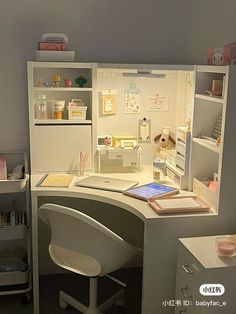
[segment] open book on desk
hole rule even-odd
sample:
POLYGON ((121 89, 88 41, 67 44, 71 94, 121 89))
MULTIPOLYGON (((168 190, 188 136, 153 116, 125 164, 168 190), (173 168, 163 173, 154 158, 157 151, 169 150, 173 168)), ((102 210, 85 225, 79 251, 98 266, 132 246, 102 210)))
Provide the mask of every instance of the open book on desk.
POLYGON ((45 174, 39 181, 36 185, 38 187, 65 187, 69 188, 70 187, 75 176, 70 174, 58 174, 54 173, 52 174, 45 174))

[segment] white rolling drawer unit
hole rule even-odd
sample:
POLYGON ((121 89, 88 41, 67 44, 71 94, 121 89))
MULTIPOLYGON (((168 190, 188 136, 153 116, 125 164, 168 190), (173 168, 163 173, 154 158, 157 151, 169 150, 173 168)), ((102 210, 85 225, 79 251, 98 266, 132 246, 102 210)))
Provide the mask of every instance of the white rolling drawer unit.
POLYGON ((174 314, 214 314, 219 313, 228 314, 232 314, 236 313, 236 300, 234 296, 236 287, 235 272, 236 274, 236 262, 235 258, 219 258, 215 250, 215 240, 216 236, 209 236, 207 237, 200 237, 179 239, 178 244, 177 274, 176 275, 176 286, 175 301, 179 300, 181 304, 179 306, 175 306, 174 314), (225 290, 224 294, 220 296, 205 296, 200 293, 199 289, 202 284, 220 284, 224 286, 225 290), (209 305, 211 301, 216 302, 220 305, 209 305))

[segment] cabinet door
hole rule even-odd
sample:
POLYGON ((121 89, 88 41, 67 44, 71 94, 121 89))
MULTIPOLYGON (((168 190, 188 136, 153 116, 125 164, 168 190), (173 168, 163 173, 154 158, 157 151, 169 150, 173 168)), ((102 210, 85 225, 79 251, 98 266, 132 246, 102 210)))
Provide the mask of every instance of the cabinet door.
POLYGON ((85 170, 90 170, 91 142, 91 125, 64 125, 62 126, 50 125, 45 126, 39 126, 35 127, 35 134, 34 138, 38 141, 34 143, 35 147, 32 151, 36 153, 31 162, 35 163, 34 168, 38 172, 43 172, 62 171, 69 172, 78 171, 80 152, 89 153, 89 159, 85 170))

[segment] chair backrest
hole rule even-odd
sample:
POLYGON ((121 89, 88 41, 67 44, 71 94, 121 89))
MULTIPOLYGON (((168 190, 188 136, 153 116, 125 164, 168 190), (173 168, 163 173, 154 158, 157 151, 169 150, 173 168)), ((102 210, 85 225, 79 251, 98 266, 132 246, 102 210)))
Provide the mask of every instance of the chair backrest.
POLYGON ((49 247, 49 253, 53 261, 60 266, 71 271, 79 273, 88 276, 92 276, 103 275, 114 271, 123 266, 132 259, 135 255, 139 254, 139 250, 128 243, 116 234, 100 223, 87 215, 76 210, 66 207, 54 204, 44 204, 39 209, 38 214, 41 219, 51 227, 51 241, 49 247))

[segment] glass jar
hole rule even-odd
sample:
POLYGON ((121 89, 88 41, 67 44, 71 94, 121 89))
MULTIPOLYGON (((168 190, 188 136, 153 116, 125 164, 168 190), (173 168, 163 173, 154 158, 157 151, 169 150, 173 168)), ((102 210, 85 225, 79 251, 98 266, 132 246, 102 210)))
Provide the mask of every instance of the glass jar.
POLYGON ((48 119, 48 111, 47 100, 46 95, 39 95, 37 101, 36 99, 35 112, 35 118, 38 119, 48 119))
POLYGON ((166 177, 166 161, 162 159, 156 158, 155 157, 153 164, 153 179, 156 183, 157 182, 165 181, 166 177))

